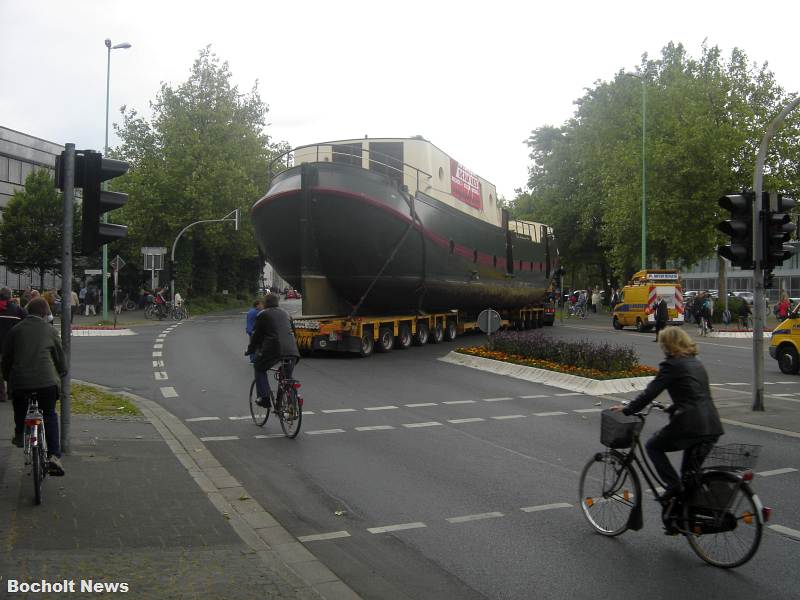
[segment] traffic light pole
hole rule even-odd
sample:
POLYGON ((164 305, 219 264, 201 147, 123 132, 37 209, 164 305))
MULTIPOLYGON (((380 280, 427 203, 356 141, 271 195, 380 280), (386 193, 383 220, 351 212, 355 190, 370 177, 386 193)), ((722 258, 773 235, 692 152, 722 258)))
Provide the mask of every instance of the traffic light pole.
POLYGON ((770 124, 761 142, 756 162, 753 187, 755 195, 753 222, 753 236, 755 264, 753 274, 754 282, 754 320, 753 343, 754 375, 753 402, 752 411, 764 411, 763 399, 764 393, 763 371, 764 359, 763 331, 765 324, 766 310, 764 300, 764 292, 763 263, 765 252, 763 245, 762 226, 762 217, 763 201, 762 197, 763 185, 763 171, 768 144, 777 129, 785 119, 788 114, 800 104, 800 97, 785 106, 781 112, 770 124))
POLYGON ((70 369, 71 337, 71 306, 72 284, 72 249, 75 171, 75 144, 69 143, 65 145, 63 172, 64 185, 63 202, 62 285, 61 331, 61 341, 65 357, 66 373, 61 380, 61 416, 60 439, 61 450, 66 454, 70 454, 71 400, 71 378, 70 369))

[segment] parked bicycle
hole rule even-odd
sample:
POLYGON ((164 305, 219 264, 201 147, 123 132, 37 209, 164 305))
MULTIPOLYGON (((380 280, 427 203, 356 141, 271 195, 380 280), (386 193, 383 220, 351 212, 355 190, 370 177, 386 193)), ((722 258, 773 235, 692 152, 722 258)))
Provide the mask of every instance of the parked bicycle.
POLYGON ((652 408, 665 409, 663 404, 653 401, 646 411, 629 416, 607 411, 601 413, 601 441, 608 449, 596 453, 585 466, 580 476, 579 495, 582 512, 594 529, 604 536, 617 536, 629 529, 639 530, 642 526, 642 487, 637 470, 644 478, 654 497, 662 506, 662 519, 667 535, 684 535, 693 550, 702 560, 716 567, 731 568, 745 564, 757 553, 765 523, 771 517, 771 509, 763 506, 750 486, 754 466, 761 447, 742 444, 731 444, 712 448, 705 460, 695 460, 688 472, 682 474, 684 491, 675 497, 668 498, 663 493, 663 484, 656 475, 642 448, 640 435, 647 416, 652 408))
POLYGON ((271 393, 264 406, 259 404, 255 380, 251 383, 249 397, 249 404, 251 416, 255 424, 261 427, 267 422, 271 410, 278 417, 282 429, 286 437, 294 439, 300 431, 302 419, 303 398, 299 392, 301 384, 298 380, 284 377, 284 360, 279 366, 269 369, 277 381, 277 393, 271 393))
POLYGON ((24 421, 24 436, 23 447, 26 467, 30 467, 30 473, 33 479, 34 487, 34 499, 36 506, 42 503, 42 484, 48 472, 47 447, 43 415, 38 406, 38 395, 35 391, 28 395, 29 400, 28 407, 24 421))

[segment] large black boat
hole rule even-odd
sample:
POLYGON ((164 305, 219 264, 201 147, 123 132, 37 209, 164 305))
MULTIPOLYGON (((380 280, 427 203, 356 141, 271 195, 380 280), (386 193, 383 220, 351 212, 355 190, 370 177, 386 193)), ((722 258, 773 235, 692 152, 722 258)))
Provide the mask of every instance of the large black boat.
POLYGON ((398 139, 365 139, 320 143, 291 150, 271 166, 282 169, 271 181, 267 194, 254 204, 251 213, 260 252, 282 278, 303 292, 305 314, 370 314, 403 311, 478 310, 489 307, 499 309, 541 305, 547 292, 551 273, 556 266, 556 251, 549 228, 542 224, 512 219, 498 200, 495 187, 422 138, 398 139))

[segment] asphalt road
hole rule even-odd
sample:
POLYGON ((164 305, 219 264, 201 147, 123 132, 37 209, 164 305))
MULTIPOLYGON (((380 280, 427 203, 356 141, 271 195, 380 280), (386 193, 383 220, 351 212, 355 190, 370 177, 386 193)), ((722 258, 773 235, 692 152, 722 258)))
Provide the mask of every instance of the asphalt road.
MULTIPOLYGON (((612 402, 440 362, 453 345, 426 346, 363 359, 339 356, 303 359, 296 369, 305 399, 304 429, 296 441, 284 439, 272 417, 261 430, 245 417, 251 370, 242 353, 245 343, 243 314, 192 319, 160 339, 164 325, 137 328, 137 336, 113 338, 73 338, 73 376, 132 391, 157 401, 181 418, 255 498, 327 565, 365 598, 602 598, 616 596, 663 598, 797 598, 800 541, 767 530, 758 555, 751 563, 730 573, 702 564, 683 539, 663 536, 655 502, 645 504, 645 529, 610 540, 593 533, 576 506, 579 470, 599 447, 599 409, 612 402)), ((719 402, 747 404, 746 385, 752 359, 747 340, 701 341, 702 357, 715 383, 719 402)), ((797 438, 728 425, 728 441, 764 445, 758 472, 800 468, 797 438)), ((800 471, 757 477, 754 484, 764 503, 775 508, 774 522, 800 531, 800 514, 795 507, 800 471)), ((648 365, 660 360, 652 334, 615 332, 600 321, 544 329, 544 335, 631 342, 648 365)), ((781 375, 767 356, 766 378, 771 384, 769 401, 800 409, 787 394, 800 393, 800 378, 781 375)), ((664 423, 663 415, 653 415, 647 427, 650 431, 664 423)), ((461 344, 481 342, 477 336, 461 338, 461 344)))

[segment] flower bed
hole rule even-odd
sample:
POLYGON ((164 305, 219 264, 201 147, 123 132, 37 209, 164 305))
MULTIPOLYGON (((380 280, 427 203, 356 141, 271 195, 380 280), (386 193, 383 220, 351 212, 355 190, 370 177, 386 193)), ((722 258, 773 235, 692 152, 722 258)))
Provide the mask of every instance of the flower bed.
POLYGON ((537 332, 502 332, 495 336, 493 350, 482 346, 456 349, 460 353, 599 380, 618 379, 656 375, 657 369, 639 364, 635 350, 628 346, 619 347, 606 344, 594 344, 587 342, 570 342, 552 339, 537 332))

